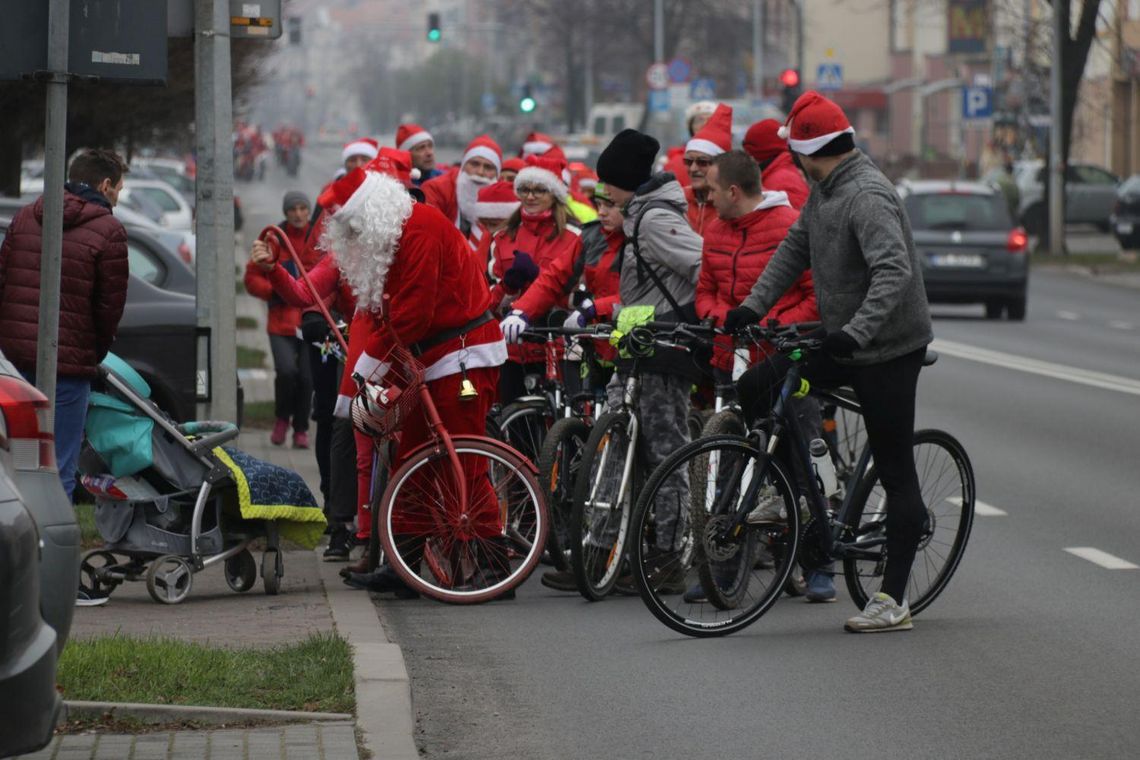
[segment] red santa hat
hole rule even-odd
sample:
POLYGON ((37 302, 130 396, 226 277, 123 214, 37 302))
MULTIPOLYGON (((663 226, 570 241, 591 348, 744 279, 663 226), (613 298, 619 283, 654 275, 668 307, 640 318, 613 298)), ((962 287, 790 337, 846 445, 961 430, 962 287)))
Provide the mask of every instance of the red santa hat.
POLYGON ((495 166, 497 171, 501 170, 502 164, 502 152, 498 144, 488 135, 484 134, 477 137, 469 143, 459 163, 460 167, 472 158, 479 157, 488 160, 495 166))
POLYGON ((384 176, 395 178, 408 188, 412 187, 412 180, 418 178, 419 172, 413 167, 410 153, 390 148, 384 146, 373 160, 364 166, 356 168, 328 186, 318 199, 320 205, 335 215, 352 213, 375 186, 379 183, 377 178, 384 176))
POLYGON ((506 181, 499 181, 481 188, 478 192, 476 208, 476 218, 481 219, 508 219, 521 204, 515 193, 513 184, 506 181))
POLYGON ((686 152, 692 151, 714 156, 730 151, 732 147, 732 108, 724 103, 718 105, 709 119, 688 142, 685 148, 686 152))
POLYGON ((548 135, 536 131, 531 133, 525 138, 522 148, 522 158, 532 155, 543 155, 556 146, 554 139, 548 135))
POLYGON ((565 202, 568 192, 567 182, 564 178, 568 172, 566 162, 557 158, 551 158, 547 155, 541 156, 531 155, 526 160, 526 166, 518 172, 514 181, 516 196, 520 187, 531 185, 537 185, 550 191, 559 202, 565 202))
POLYGON ((378 141, 372 138, 360 138, 346 143, 342 151, 342 162, 347 161, 350 157, 365 155, 369 160, 374 159, 378 155, 379 147, 378 141))
POLYGON ((764 119, 753 124, 748 130, 743 141, 743 149, 758 163, 769 161, 788 149, 788 143, 777 134, 782 125, 775 119, 764 119))
POLYGON ((500 172, 509 170, 516 172, 521 171, 527 164, 523 158, 515 157, 505 159, 500 172))
POLYGON ((805 155, 833 155, 854 147, 853 138, 855 131, 841 108, 834 102, 814 91, 807 91, 798 98, 789 112, 784 125, 778 131, 779 137, 787 140, 790 150, 805 155), (829 144, 846 135, 852 136, 842 140, 842 150, 825 149, 829 144))
POLYGON ((410 123, 399 125, 396 134, 396 147, 400 150, 405 151, 409 151, 414 147, 424 142, 433 141, 433 136, 424 128, 417 124, 410 123))

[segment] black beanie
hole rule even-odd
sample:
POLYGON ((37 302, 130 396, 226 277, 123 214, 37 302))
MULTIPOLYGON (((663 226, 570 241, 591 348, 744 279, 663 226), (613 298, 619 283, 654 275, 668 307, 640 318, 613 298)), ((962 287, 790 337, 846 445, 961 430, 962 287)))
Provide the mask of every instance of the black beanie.
POLYGON ((632 192, 651 178, 652 166, 660 147, 659 142, 654 138, 633 129, 626 129, 616 135, 600 155, 597 161, 596 171, 601 182, 632 192))
POLYGON ((836 137, 819 149, 809 155, 813 157, 825 157, 841 155, 854 150, 855 146, 852 133, 843 133, 836 137))

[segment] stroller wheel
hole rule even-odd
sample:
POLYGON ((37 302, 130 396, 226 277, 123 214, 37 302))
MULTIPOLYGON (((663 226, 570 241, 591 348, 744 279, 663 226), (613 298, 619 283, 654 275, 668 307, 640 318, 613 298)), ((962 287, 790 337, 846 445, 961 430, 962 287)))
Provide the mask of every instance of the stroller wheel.
POLYGON ((249 591, 256 582, 257 574, 257 565, 252 555, 247 548, 224 561, 224 575, 228 586, 234 591, 239 593, 249 591))
POLYGON ((110 593, 120 584, 122 580, 110 576, 108 570, 117 566, 120 562, 111 551, 97 549, 86 552, 81 559, 79 583, 80 588, 88 592, 95 592, 101 595, 103 592, 110 593))
POLYGON ((192 586, 193 568, 187 560, 177 555, 163 555, 153 561, 148 570, 146 580, 147 590, 155 601, 166 604, 177 604, 184 600, 189 594, 192 586))
POLYGON ((263 579, 264 588, 266 595, 273 596, 277 595, 280 589, 281 565, 281 561, 279 551, 273 548, 269 548, 263 553, 261 567, 261 575, 263 579))

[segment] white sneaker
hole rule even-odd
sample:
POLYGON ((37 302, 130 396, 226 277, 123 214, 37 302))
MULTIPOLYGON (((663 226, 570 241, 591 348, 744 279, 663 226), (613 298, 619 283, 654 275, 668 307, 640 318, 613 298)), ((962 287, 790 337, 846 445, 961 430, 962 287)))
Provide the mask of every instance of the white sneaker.
POLYGON ((848 619, 845 625, 845 630, 854 633, 900 631, 913 629, 909 607, 905 600, 900 607, 889 595, 878 591, 871 598, 866 605, 862 613, 848 619))
POLYGON ((758 497, 759 505, 746 515, 745 522, 750 525, 780 523, 787 522, 787 515, 783 505, 783 499, 774 487, 769 486, 762 489, 758 497))

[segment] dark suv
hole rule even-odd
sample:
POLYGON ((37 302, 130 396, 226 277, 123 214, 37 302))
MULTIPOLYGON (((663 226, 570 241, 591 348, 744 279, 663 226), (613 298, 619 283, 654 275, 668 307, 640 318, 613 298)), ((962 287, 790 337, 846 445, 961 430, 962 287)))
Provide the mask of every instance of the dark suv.
POLYGON ((987 318, 998 319, 1005 313, 1010 320, 1023 320, 1026 312, 1028 273, 1028 235, 1012 222, 1004 196, 993 188, 979 183, 935 180, 903 181, 898 188, 909 217, 929 299, 933 303, 983 303, 987 318))

